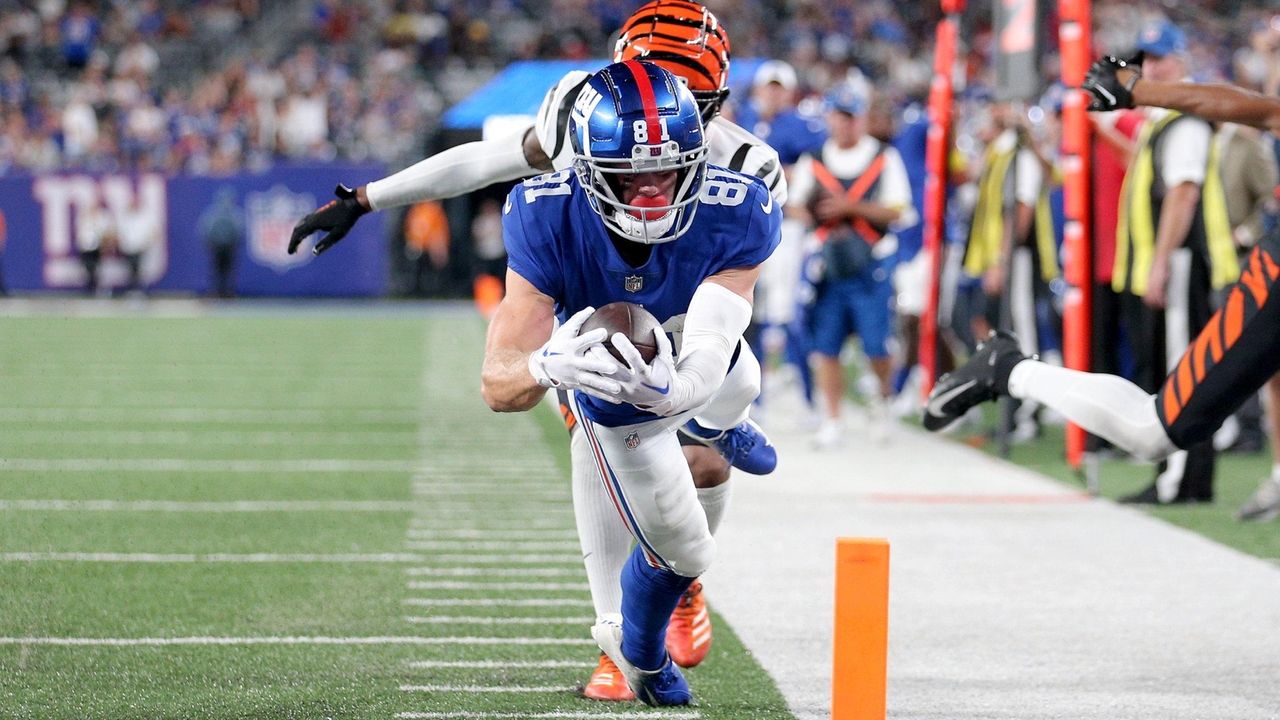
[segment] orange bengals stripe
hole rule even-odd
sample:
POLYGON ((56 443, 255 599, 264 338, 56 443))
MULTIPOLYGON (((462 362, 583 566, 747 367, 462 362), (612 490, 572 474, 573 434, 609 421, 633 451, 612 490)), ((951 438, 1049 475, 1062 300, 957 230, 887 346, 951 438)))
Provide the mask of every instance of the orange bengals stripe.
MULTIPOLYGON (((1219 310, 1211 319, 1203 330, 1200 335, 1208 337, 1209 349, 1213 362, 1216 363, 1220 360, 1224 352, 1221 335, 1222 317, 1224 314, 1224 310, 1219 310)), ((1239 292, 1233 289, 1232 294, 1239 292)))
POLYGON ((1170 426, 1174 423, 1181 411, 1182 405, 1177 398, 1175 390, 1173 386, 1174 378, 1169 378, 1166 383, 1162 393, 1163 397, 1163 406, 1166 426, 1170 426))
POLYGON ((1268 253, 1263 252, 1261 249, 1256 249, 1255 253, 1260 254, 1265 264, 1266 272, 1269 279, 1273 281, 1278 277, 1280 277, 1280 266, 1277 265, 1268 253))
POLYGON ((1259 253, 1254 253, 1250 255, 1249 266, 1240 278, 1240 283, 1248 288, 1253 297, 1256 306, 1260 308, 1265 302, 1268 292, 1267 282, 1263 275, 1259 253))
POLYGON ((1186 400, 1190 398, 1194 385, 1191 368, 1190 353, 1184 353, 1177 367, 1177 375, 1179 403, 1185 405, 1186 400))
POLYGON ((1203 380, 1208 367, 1212 367, 1212 363, 1208 362, 1207 354, 1212 325, 1210 322, 1197 337, 1187 352, 1191 357, 1193 376, 1197 384, 1203 380))
POLYGON ((1237 287, 1230 292, 1223 315, 1223 325, 1224 345, 1227 350, 1236 343, 1242 331, 1244 303, 1243 292, 1237 287))

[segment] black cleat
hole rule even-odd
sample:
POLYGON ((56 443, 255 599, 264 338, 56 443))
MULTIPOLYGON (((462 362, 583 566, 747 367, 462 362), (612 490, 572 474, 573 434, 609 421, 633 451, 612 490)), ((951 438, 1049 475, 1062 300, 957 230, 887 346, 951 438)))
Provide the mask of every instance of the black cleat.
POLYGON ((1020 351, 1017 338, 1006 331, 993 331, 989 337, 979 345, 967 362, 939 379, 930 394, 923 411, 923 426, 930 431, 941 430, 962 416, 972 407, 1007 393, 1008 376, 1014 365, 1026 358, 1020 351))

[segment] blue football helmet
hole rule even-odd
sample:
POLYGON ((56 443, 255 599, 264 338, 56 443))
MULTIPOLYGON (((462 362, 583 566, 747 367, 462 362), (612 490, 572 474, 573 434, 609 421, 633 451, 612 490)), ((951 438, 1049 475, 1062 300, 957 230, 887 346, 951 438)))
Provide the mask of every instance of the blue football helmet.
POLYGON ((647 244, 670 242, 685 233, 692 223, 705 174, 707 148, 699 109, 692 92, 671 73, 652 63, 630 60, 609 65, 589 78, 575 102, 570 119, 570 134, 574 152, 574 169, 593 208, 608 228, 626 240, 647 244), (675 172, 673 189, 656 197, 637 197, 628 202, 623 200, 630 175, 675 172))

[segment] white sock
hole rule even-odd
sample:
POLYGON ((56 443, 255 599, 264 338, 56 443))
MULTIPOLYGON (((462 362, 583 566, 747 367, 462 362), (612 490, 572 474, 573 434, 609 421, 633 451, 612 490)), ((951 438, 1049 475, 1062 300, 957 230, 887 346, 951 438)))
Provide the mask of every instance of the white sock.
POLYGON ((1159 460, 1176 449, 1169 438, 1157 414, 1154 397, 1132 383, 1118 376, 1083 372, 1054 366, 1035 360, 1025 360, 1014 366, 1008 381, 1010 395, 1019 399, 1036 401, 1060 413, 1072 422, 1138 456, 1149 461, 1159 460))
POLYGON ((572 490, 574 513, 592 600, 598 620, 620 616, 622 597, 620 582, 621 571, 631 551, 632 537, 609 498, 590 454, 590 448, 582 432, 577 432, 571 443, 573 456, 572 490))
POLYGON ((730 480, 710 488, 697 488, 698 499, 704 510, 706 516, 708 527, 712 535, 715 535, 720 525, 729 502, 730 492, 730 480))

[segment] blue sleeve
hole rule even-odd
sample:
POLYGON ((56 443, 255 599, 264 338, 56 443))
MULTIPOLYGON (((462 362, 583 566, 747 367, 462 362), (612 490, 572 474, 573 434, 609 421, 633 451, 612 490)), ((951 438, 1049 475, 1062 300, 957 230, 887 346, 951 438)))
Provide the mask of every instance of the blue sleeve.
POLYGON ((516 184, 507 196, 503 214, 503 238, 508 258, 507 263, 508 267, 527 280, 541 292, 557 300, 562 296, 563 278, 559 263, 559 257, 550 234, 544 231, 546 224, 531 211, 529 204, 525 202, 523 192, 524 184, 516 184))
POLYGON ((745 204, 747 208, 747 217, 746 228, 739 241, 729 248, 719 269, 750 267, 760 264, 769 257, 781 242, 782 208, 772 197, 764 183, 757 178, 751 177, 749 196, 745 204))

